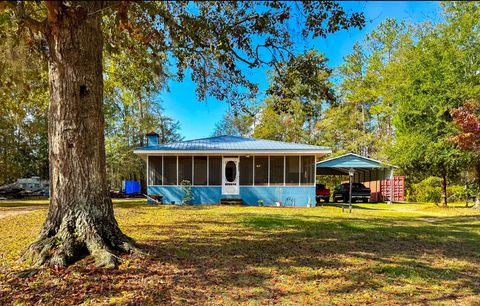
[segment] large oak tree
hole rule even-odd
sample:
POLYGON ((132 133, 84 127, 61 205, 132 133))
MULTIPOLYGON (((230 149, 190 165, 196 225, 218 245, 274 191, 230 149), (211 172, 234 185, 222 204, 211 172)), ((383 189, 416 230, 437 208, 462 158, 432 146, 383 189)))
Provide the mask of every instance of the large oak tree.
POLYGON ((198 97, 203 100, 208 95, 235 105, 254 96, 257 86, 246 78, 243 72, 245 68, 254 68, 264 65, 275 67, 276 63, 292 55, 292 33, 310 39, 353 26, 363 27, 364 21, 362 14, 345 12, 339 4, 332 2, 301 2, 295 3, 273 2, 160 2, 54 1, 40 2, 2 1, 0 5, 1 18, 16 21, 20 31, 27 33, 32 47, 39 46, 48 61, 48 68, 50 99, 48 113, 48 124, 51 197, 48 215, 40 235, 24 254, 35 265, 49 264, 62 267, 89 253, 94 257, 98 266, 114 267, 119 263, 115 252, 130 252, 138 250, 132 240, 122 233, 115 219, 106 183, 104 136, 103 93, 103 52, 135 52, 137 43, 143 46, 145 69, 154 69, 162 77, 172 77, 182 80, 187 72, 196 83, 198 97), (296 34, 292 29, 301 30, 296 34))

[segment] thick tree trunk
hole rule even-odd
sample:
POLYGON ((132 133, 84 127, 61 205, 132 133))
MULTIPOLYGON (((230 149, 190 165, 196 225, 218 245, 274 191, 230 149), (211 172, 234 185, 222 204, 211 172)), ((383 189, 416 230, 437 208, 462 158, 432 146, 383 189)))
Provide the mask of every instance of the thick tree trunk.
POLYGON ((48 215, 38 239, 31 245, 24 255, 25 259, 36 265, 48 264, 56 266, 65 266, 88 254, 94 257, 98 266, 114 267, 119 263, 114 251, 136 251, 133 241, 122 233, 115 219, 106 179, 106 161, 104 143, 103 90, 102 45, 101 14, 91 13, 101 9, 101 2, 76 2, 70 7, 59 4, 54 10, 49 9, 49 32, 47 36, 49 51, 49 77, 50 101, 48 119, 50 174, 50 202, 48 215))
POLYGON ((446 174, 442 174, 441 187, 442 199, 441 199, 443 208, 444 207, 448 207, 447 198, 447 181, 446 174))

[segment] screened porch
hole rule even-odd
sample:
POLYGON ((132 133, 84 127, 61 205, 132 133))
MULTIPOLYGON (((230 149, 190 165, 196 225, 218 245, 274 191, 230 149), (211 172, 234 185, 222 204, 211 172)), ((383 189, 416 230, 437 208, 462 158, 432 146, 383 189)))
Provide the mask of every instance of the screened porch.
POLYGON ((205 156, 171 155, 153 156, 147 155, 147 179, 148 185, 166 186, 173 185, 180 185, 182 181, 187 181, 194 186, 220 186, 227 181, 234 171, 240 186, 315 186, 315 165, 316 159, 314 155, 286 155, 230 156, 205 156), (226 159, 239 160, 234 167, 224 167, 223 162, 226 159))

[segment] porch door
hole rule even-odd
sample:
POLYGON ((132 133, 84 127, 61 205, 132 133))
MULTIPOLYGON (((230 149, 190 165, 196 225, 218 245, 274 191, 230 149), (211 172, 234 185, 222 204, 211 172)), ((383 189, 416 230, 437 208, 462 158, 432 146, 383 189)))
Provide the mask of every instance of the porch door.
POLYGON ((224 156, 222 164, 222 194, 229 195, 239 195, 239 158, 225 157, 224 156))

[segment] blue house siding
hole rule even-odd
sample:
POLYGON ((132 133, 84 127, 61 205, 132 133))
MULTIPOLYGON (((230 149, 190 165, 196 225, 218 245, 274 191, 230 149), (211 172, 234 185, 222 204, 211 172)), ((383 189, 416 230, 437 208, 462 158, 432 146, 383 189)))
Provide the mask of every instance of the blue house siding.
MULTIPOLYGON (((192 186, 192 204, 219 204, 221 197, 221 186, 192 186)), ((170 203, 174 202, 177 204, 182 203, 183 192, 180 186, 173 185, 167 186, 153 185, 147 186, 147 191, 149 195, 157 194, 164 196, 164 203, 170 203)))
MULTIPOLYGON (((243 204, 250 205, 258 205, 258 200, 263 200, 265 205, 273 205, 280 200, 284 206, 292 206, 307 207, 310 202, 310 206, 315 206, 315 186, 240 186, 240 195, 221 195, 221 186, 192 186, 192 193, 193 197, 192 204, 219 204, 221 198, 242 198, 243 204)), ((164 203, 182 203, 183 193, 180 186, 170 185, 172 186, 164 186, 152 185, 147 187, 148 195, 157 194, 164 195, 164 203)))
POLYGON ((243 200, 244 204, 249 205, 258 205, 258 200, 263 200, 265 205, 274 205, 279 199, 284 206, 302 206, 307 207, 310 202, 310 206, 315 206, 315 187, 311 186, 260 186, 240 186, 240 196, 243 200))

